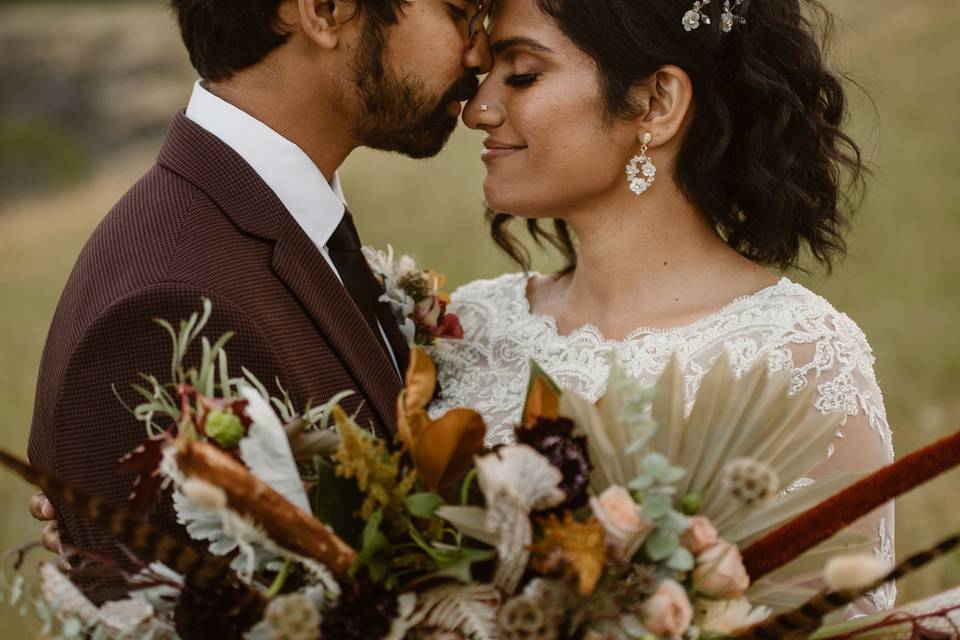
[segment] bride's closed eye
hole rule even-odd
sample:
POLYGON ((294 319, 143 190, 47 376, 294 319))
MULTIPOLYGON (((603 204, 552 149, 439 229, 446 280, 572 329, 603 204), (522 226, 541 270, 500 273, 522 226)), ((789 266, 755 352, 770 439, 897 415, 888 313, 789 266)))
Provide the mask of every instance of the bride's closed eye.
POLYGON ((504 83, 508 86, 516 88, 529 86, 536 82, 540 75, 539 73, 532 72, 534 73, 516 74, 509 74, 504 79, 504 83))
POLYGON ((466 8, 452 3, 447 3, 447 6, 452 15, 458 20, 464 21, 468 20, 468 14, 466 8))

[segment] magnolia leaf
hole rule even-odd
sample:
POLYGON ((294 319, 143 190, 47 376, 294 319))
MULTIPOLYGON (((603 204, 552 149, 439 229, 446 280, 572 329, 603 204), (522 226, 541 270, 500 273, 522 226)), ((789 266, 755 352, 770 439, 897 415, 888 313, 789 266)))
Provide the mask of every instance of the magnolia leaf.
POLYGON ((424 492, 409 495, 405 501, 407 509, 411 514, 419 518, 428 519, 433 518, 436 511, 444 502, 444 499, 436 493, 424 492))
POLYGON ((474 539, 492 546, 496 545, 496 536, 488 530, 486 525, 488 514, 485 508, 473 506, 459 506, 443 505, 436 510, 436 516, 446 520, 464 534, 474 539))
POLYGON ((454 409, 426 425, 415 441, 411 454, 419 477, 425 488, 431 491, 444 488, 464 475, 472 465, 474 456, 483 452, 486 427, 481 415, 473 410, 465 409, 454 409))
POLYGON ((315 517, 332 528, 341 539, 348 541, 357 541, 362 531, 363 522, 353 515, 360 509, 364 499, 353 479, 338 477, 332 464, 320 458, 315 458, 314 465, 316 487, 313 492, 313 504, 315 517))
POLYGON ((437 372, 435 363, 423 348, 416 346, 410 350, 408 369, 405 378, 405 412, 411 412, 424 410, 432 400, 436 390, 437 372))
POLYGON ((552 420, 558 418, 560 405, 559 400, 562 395, 560 388, 535 361, 530 361, 530 375, 523 414, 522 425, 529 426, 541 418, 552 420))

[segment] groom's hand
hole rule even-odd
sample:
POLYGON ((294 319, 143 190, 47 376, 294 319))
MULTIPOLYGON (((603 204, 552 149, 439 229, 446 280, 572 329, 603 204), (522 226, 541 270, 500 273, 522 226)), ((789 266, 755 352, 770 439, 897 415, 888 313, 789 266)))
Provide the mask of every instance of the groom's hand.
POLYGON ((63 552, 60 539, 54 507, 47 497, 44 494, 40 493, 31 497, 29 503, 29 510, 31 514, 36 520, 47 523, 43 530, 41 540, 43 547, 52 552, 59 555, 63 552))

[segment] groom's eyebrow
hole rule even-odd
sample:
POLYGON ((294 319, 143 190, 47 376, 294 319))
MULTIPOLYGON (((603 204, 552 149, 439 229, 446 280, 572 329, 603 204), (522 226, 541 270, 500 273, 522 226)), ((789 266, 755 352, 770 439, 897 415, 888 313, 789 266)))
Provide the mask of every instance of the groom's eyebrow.
POLYGON ((552 53, 552 50, 539 42, 531 38, 522 36, 515 36, 517 37, 508 38, 492 43, 490 48, 491 52, 494 56, 499 55, 511 48, 520 46, 529 48, 534 51, 552 53))

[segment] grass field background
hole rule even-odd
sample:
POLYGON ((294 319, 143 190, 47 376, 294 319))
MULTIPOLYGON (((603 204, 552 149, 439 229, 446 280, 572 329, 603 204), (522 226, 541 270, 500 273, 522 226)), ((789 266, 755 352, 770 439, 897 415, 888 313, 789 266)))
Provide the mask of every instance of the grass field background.
MULTIPOLYGON (((192 77, 170 19, 159 3, 93 4, 75 3, 0 4, 0 323, 0 446, 24 453, 32 409, 36 371, 47 328, 62 287, 83 242, 114 201, 152 162, 165 118, 188 98, 192 77), (83 108, 57 102, 72 91, 83 108), (90 99, 89 86, 103 95, 90 99)), ((931 0, 827 1, 842 21, 833 57, 867 89, 875 104, 854 93, 853 131, 876 168, 868 198, 856 221, 850 258, 827 280, 797 277, 855 319, 871 340, 898 453, 906 453, 960 426, 960 250, 960 107, 960 3, 931 0)), ((510 268, 487 240, 481 205, 482 166, 477 135, 461 129, 440 158, 418 162, 366 151, 355 152, 342 171, 345 190, 366 242, 415 253, 422 263, 446 272, 452 286, 510 268)), ((899 500, 897 514, 897 550, 902 556, 960 529, 960 472, 955 471, 899 500)), ((9 548, 36 536, 39 529, 25 511, 30 488, 0 472, 0 548, 9 548)), ((904 602, 960 582, 960 559, 955 555, 900 584, 904 602)), ((30 637, 7 609, 0 609, 5 638, 30 637)))

